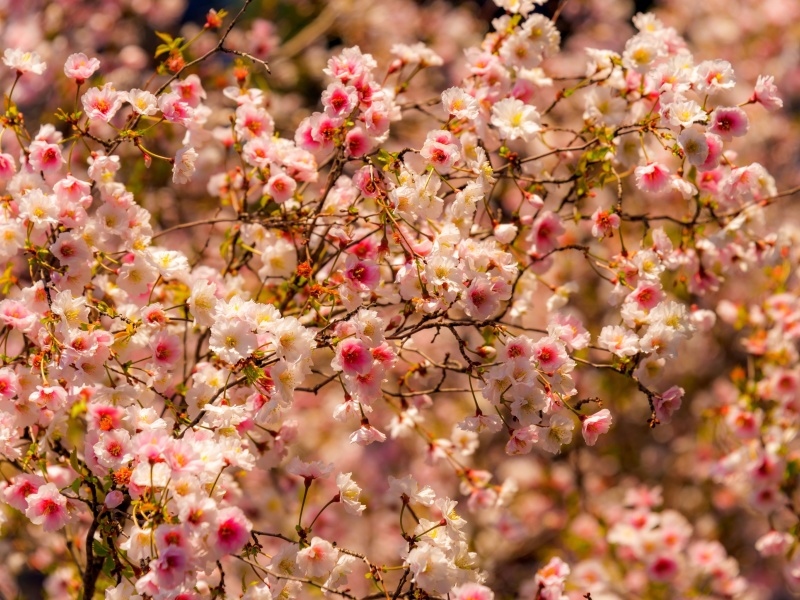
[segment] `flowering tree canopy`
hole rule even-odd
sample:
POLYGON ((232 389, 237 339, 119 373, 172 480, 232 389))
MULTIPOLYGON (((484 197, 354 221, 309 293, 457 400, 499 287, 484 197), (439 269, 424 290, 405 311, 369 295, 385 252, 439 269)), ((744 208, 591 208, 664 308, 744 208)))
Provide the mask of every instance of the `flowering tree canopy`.
POLYGON ((767 598, 771 590, 800 584, 800 456, 797 443, 800 396, 799 230, 793 221, 794 180, 771 172, 767 124, 781 117, 784 100, 770 72, 741 76, 733 55, 722 59, 689 42, 670 12, 635 14, 630 28, 612 11, 580 26, 593 3, 496 0, 483 17, 461 9, 385 3, 430 29, 428 43, 390 18, 369 29, 370 9, 333 1, 314 17, 286 16, 307 23, 281 38, 281 22, 262 19, 253 0, 207 13, 203 25, 176 26, 182 2, 109 2, 7 9, 0 144, 0 286, 0 559, 0 597, 25 597, 25 575, 40 574, 47 598, 163 599, 240 598, 445 599, 767 598), (316 41, 338 27, 340 46, 316 41), (104 32, 118 18, 119 38, 104 32))

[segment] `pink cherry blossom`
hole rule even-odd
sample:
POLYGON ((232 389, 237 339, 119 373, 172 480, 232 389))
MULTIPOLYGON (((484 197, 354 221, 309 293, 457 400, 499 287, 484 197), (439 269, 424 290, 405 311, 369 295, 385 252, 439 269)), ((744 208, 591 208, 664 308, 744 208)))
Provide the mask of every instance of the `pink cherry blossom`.
POLYGON ((635 171, 637 186, 643 191, 653 193, 657 193, 663 191, 669 183, 670 179, 670 172, 668 168, 656 162, 652 162, 647 165, 637 167, 635 171))
POLYGON ((69 56, 66 61, 64 67, 64 72, 67 77, 75 79, 78 84, 81 84, 91 77, 100 67, 100 62, 96 57, 89 58, 83 53, 76 53, 69 56))
POLYGON ((124 99, 124 94, 114 89, 113 84, 109 82, 105 84, 102 88, 95 87, 90 89, 83 95, 81 99, 84 111, 89 119, 96 119, 108 122, 112 119, 122 106, 124 99))
POLYGON ((783 107, 783 101, 778 95, 778 90, 774 83, 774 76, 759 75, 756 83, 754 92, 749 101, 760 104, 768 110, 772 111, 777 110, 783 107))
POLYGON ((214 536, 215 550, 220 554, 233 554, 241 550, 248 539, 253 526, 238 507, 229 507, 219 511, 214 529, 214 536))
POLYGON ((582 434, 587 445, 594 446, 600 434, 608 433, 612 420, 611 412, 607 409, 601 409, 601 410, 585 418, 582 418, 582 434))
POLYGON ((373 358, 369 350, 364 343, 356 339, 350 338, 344 340, 338 344, 336 354, 336 362, 333 367, 338 368, 348 374, 359 374, 363 375, 367 373, 372 369, 373 363, 373 358))
POLYGON ((43 526, 44 531, 55 531, 65 526, 69 520, 69 515, 67 509, 67 500, 53 483, 48 483, 38 488, 36 492, 27 496, 27 509, 25 513, 32 523, 43 526))

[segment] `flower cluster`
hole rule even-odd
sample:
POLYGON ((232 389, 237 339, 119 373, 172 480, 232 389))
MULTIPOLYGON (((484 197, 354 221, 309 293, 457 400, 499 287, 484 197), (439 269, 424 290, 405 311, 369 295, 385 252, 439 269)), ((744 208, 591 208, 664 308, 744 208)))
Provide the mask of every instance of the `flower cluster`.
POLYGON ((4 50, 9 83, 0 139, 0 258, 9 265, 0 277, 0 502, 0 523, 19 548, 44 538, 48 553, 32 562, 47 571, 49 597, 286 599, 320 593, 343 597, 492 599, 511 594, 530 599, 616 598, 621 588, 638 596, 746 597, 749 576, 704 523, 690 522, 691 502, 673 509, 660 492, 617 477, 639 450, 626 436, 634 429, 668 438, 697 413, 726 451, 705 450, 697 471, 768 518, 771 528, 750 545, 763 555, 786 557, 786 579, 800 585, 797 521, 800 308, 795 274, 797 230, 771 226, 767 208, 798 190, 782 192, 763 164, 738 158, 738 139, 753 134, 752 115, 783 106, 773 78, 761 73, 737 103, 737 75, 728 60, 696 60, 679 32, 649 13, 632 17, 637 31, 619 51, 583 47, 585 67, 560 64, 561 32, 537 0, 495 0, 502 12, 486 35, 466 47, 454 82, 445 75, 447 50, 405 39, 381 55, 353 45, 336 50, 320 70, 326 78, 308 110, 288 115, 264 57, 275 51, 278 81, 291 53, 279 54, 272 25, 258 19, 241 32, 247 0, 235 15, 211 10, 203 27, 184 38, 161 32, 152 77, 139 80, 115 71, 107 55, 77 52, 58 58, 21 47, 4 50), (748 368, 717 382, 710 398, 695 394, 686 355, 727 327, 744 330, 748 368), (31 90, 46 76, 71 91, 55 122, 32 118, 31 90), (720 289, 746 281, 769 291, 765 299, 717 300, 720 289))

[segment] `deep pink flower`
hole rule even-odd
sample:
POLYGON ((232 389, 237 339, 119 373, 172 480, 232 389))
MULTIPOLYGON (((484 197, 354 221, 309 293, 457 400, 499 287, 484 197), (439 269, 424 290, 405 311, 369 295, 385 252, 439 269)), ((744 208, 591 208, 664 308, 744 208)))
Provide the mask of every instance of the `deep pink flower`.
POLYGON ((47 483, 39 488, 36 493, 30 495, 26 498, 28 507, 25 514, 35 525, 43 525, 44 531, 54 531, 63 527, 69 520, 66 497, 61 494, 55 484, 47 483))
POLYGON ((345 146, 348 157, 360 157, 367 153, 372 148, 373 144, 371 139, 361 127, 357 126, 351 129, 347 134, 345 138, 345 146))
POLYGON ((2 489, 1 493, 4 501, 14 508, 21 511, 26 511, 28 506, 27 501, 28 497, 38 492, 39 488, 45 484, 45 480, 40 475, 25 474, 21 474, 14 477, 8 485, 2 489))
POLYGON ((338 367, 344 372, 348 374, 366 374, 371 370, 373 363, 373 357, 369 350, 363 342, 355 338, 348 338, 339 343, 337 347, 335 363, 334 368, 338 367))
POLYGON ((344 276, 353 286, 360 291, 370 291, 375 289, 380 282, 380 266, 369 260, 360 260, 351 254, 346 261, 344 276))
POLYGON ((229 507, 219 511, 216 525, 213 536, 213 546, 218 554, 234 554, 240 551, 247 542, 252 526, 239 507, 229 507))
POLYGON ((710 114, 710 124, 709 131, 720 136, 725 140, 729 141, 734 137, 740 137, 747 133, 749 126, 749 122, 746 113, 740 107, 718 107, 710 114))
POLYGON ((189 566, 189 557, 186 549, 176 546, 169 546, 160 553, 159 558, 151 563, 150 567, 154 574, 154 577, 159 586, 167 589, 171 589, 179 586, 184 580, 186 572, 189 566))
POLYGON ((333 117, 347 117, 358 104, 358 95, 356 89, 352 86, 346 86, 340 83, 336 82, 330 84, 326 90, 322 92, 322 103, 325 108, 326 114, 333 117))

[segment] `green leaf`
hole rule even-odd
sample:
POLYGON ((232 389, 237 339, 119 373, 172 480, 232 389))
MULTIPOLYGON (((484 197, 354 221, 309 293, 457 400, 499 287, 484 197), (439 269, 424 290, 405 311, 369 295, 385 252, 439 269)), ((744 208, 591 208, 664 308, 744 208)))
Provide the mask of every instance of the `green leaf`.
POLYGON ((162 44, 157 47, 154 57, 156 58, 163 54, 169 53, 171 51, 171 47, 170 46, 165 44, 162 44))
POLYGON ((100 542, 96 540, 93 540, 93 550, 95 555, 100 557, 104 557, 109 555, 108 549, 100 542))
POLYGON ((115 563, 111 556, 107 556, 104 562, 102 570, 105 575, 110 578, 112 577, 112 574, 115 567, 115 563))
POLYGON ((167 44, 171 44, 173 43, 173 39, 171 35, 167 33, 155 31, 155 34, 162 40, 167 44))
POLYGON ((243 372, 246 379, 248 385, 252 385, 264 376, 264 372, 261 368, 256 365, 249 364, 244 367, 243 372))

